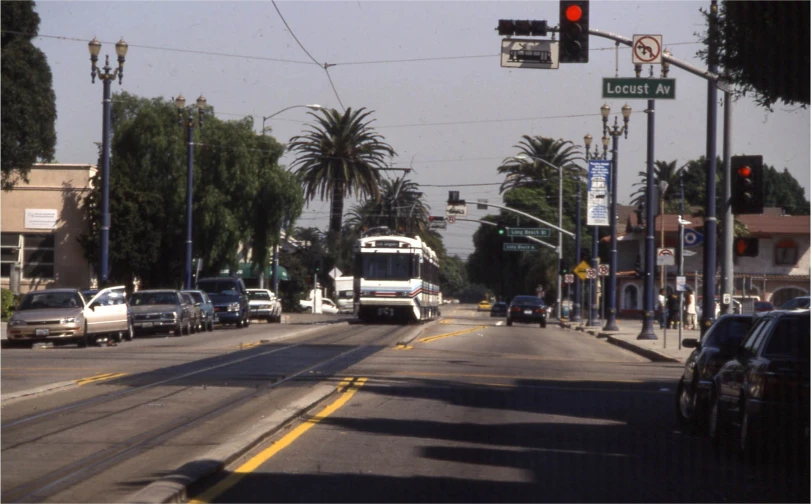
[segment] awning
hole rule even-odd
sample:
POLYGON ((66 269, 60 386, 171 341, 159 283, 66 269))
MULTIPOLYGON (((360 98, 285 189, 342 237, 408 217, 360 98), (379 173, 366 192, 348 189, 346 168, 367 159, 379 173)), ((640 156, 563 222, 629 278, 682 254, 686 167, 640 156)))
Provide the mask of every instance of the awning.
MULTIPOLYGON (((240 263, 240 266, 238 274, 243 278, 257 278, 258 269, 257 271, 251 263, 240 263)), ((278 266, 279 280, 282 281, 286 281, 290 280, 289 274, 287 269, 280 265, 278 266)), ((272 276, 273 267, 271 265, 266 268, 265 278, 269 280, 272 276)))

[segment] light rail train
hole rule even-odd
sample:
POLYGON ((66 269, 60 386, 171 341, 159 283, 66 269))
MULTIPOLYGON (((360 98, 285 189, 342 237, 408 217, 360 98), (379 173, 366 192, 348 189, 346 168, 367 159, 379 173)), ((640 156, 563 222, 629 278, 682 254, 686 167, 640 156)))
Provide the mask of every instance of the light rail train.
POLYGON ((372 321, 392 318, 401 322, 420 322, 430 320, 439 316, 440 293, 439 288, 439 264, 437 254, 417 236, 412 237, 396 234, 386 227, 377 227, 366 231, 356 243, 354 250, 354 305, 357 316, 363 321, 372 321))

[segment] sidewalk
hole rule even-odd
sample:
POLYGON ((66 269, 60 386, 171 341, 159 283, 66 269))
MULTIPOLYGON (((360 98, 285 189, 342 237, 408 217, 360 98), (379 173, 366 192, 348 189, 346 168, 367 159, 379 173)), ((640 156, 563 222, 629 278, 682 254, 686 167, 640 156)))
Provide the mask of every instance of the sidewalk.
MULTIPOLYGON (((617 319, 617 326, 620 331, 604 331, 605 320, 601 321, 600 326, 586 327, 586 320, 577 323, 573 323, 564 319, 560 323, 562 327, 572 330, 583 331, 596 337, 605 339, 609 342, 656 362, 675 362, 684 363, 694 349, 688 348, 679 348, 679 329, 660 329, 658 322, 654 321, 654 333, 658 339, 652 340, 638 340, 637 336, 641 333, 643 322, 637 319, 617 319)), ((682 330, 682 339, 691 338, 700 338, 700 330, 686 330, 682 330)))

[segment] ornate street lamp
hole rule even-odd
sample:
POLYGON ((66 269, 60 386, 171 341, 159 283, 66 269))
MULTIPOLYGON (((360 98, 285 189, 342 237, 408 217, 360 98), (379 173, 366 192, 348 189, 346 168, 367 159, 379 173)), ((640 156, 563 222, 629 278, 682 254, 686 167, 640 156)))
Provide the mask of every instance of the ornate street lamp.
POLYGON ((305 107, 314 110, 320 110, 324 108, 318 104, 307 104, 305 105, 295 105, 287 107, 272 114, 268 116, 263 116, 262 135, 264 135, 266 130, 265 126, 265 122, 269 119, 288 110, 295 108, 305 107))
POLYGON ((101 251, 100 256, 99 274, 100 278, 99 282, 102 287, 107 284, 109 271, 108 259, 110 219, 109 208, 109 174, 110 152, 110 122, 111 94, 110 83, 118 77, 120 85, 123 78, 123 67, 128 46, 122 38, 115 46, 119 66, 113 71, 109 64, 109 56, 105 56, 105 65, 101 70, 96 66, 102 45, 95 37, 88 45, 91 62, 91 82, 94 83, 97 76, 103 81, 103 121, 102 144, 102 210, 100 232, 101 251))
MULTIPOLYGON (((192 275, 192 227, 193 175, 193 139, 195 123, 194 111, 194 107, 190 107, 186 110, 186 100, 181 94, 174 100, 178 113, 178 126, 184 127, 184 111, 188 110, 185 122, 187 136, 187 185, 186 212, 187 216, 186 237, 186 252, 184 278, 184 288, 187 290, 192 289, 191 277, 192 275)), ((198 114, 197 121, 198 125, 202 130, 203 124, 204 110, 207 103, 205 98, 201 95, 196 101, 198 114)))
POLYGON ((629 118, 632 110, 627 103, 621 109, 624 123, 622 127, 619 126, 616 115, 613 127, 608 127, 608 117, 610 113, 610 106, 606 103, 600 108, 603 124, 603 133, 605 137, 609 135, 613 138, 612 147, 612 164, 610 212, 610 226, 611 242, 609 264, 609 274, 607 292, 608 313, 604 330, 611 331, 619 331, 616 321, 617 310, 616 303, 616 281, 617 259, 617 195, 618 179, 617 175, 618 169, 618 142, 619 136, 623 135, 627 138, 629 118))

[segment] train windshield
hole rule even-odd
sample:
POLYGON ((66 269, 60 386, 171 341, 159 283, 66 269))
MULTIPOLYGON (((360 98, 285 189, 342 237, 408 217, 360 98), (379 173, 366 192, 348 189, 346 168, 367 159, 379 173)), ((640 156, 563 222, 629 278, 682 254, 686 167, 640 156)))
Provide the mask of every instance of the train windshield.
POLYGON ((411 278, 411 273, 410 269, 411 261, 411 254, 374 253, 372 254, 362 254, 362 278, 369 280, 407 280, 411 278))

